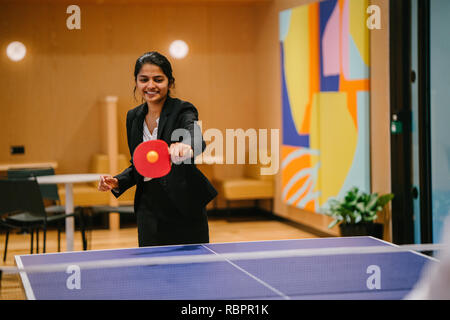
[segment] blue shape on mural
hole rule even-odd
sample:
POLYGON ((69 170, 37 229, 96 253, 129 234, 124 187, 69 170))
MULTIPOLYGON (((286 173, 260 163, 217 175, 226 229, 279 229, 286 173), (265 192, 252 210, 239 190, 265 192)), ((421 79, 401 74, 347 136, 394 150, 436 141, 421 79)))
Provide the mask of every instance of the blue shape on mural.
POLYGON ((337 0, 328 0, 330 1, 319 2, 319 32, 320 30, 319 38, 320 62, 320 92, 339 92, 339 75, 331 76, 324 76, 323 71, 323 54, 322 41, 324 32, 329 19, 331 16, 335 8, 338 4, 337 0))
POLYGON ((291 109, 288 93, 285 76, 284 63, 284 50, 283 43, 280 43, 281 53, 281 59, 282 81, 282 111, 283 131, 282 136, 284 145, 294 146, 301 147, 305 147, 309 148, 309 135, 302 135, 298 133, 292 118, 291 109))

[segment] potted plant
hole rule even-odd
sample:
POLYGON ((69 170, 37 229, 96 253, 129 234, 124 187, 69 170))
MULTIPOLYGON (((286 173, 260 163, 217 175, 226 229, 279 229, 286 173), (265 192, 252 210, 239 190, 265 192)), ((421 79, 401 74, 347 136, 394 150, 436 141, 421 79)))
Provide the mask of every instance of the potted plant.
POLYGON ((327 228, 331 228, 338 224, 341 232, 341 236, 362 236, 367 235, 379 238, 383 238, 383 224, 374 222, 378 217, 377 213, 382 211, 385 205, 394 198, 393 194, 378 195, 377 193, 366 193, 361 191, 356 187, 349 190, 342 201, 334 199, 329 201, 329 209, 324 213, 334 219, 327 228))

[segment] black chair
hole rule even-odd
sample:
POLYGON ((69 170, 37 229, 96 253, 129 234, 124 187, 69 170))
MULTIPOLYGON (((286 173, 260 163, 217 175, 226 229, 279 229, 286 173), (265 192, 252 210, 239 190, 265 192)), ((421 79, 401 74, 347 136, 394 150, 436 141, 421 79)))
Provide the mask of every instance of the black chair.
MULTIPOLYGON (((56 215, 65 214, 65 206, 60 205, 60 200, 58 192, 58 188, 56 184, 46 184, 44 185, 38 185, 41 191, 42 197, 52 203, 52 205, 45 206, 45 210, 48 216, 56 215)), ((16 169, 11 169, 7 171, 7 175, 9 180, 27 180, 33 177, 42 176, 54 175, 55 173, 53 168, 49 167, 50 168, 38 168, 16 169)), ((63 220, 59 219, 57 224, 58 238, 58 253, 60 250, 60 239, 63 226, 63 220)), ((80 217, 80 224, 84 223, 83 208, 79 207, 76 207, 75 210, 80 217)), ((83 244, 83 249, 86 250, 87 244, 84 239, 83 244)), ((84 232, 84 229, 81 230, 84 232)))
POLYGON ((91 206, 90 208, 94 214, 116 212, 120 214, 134 214, 134 206, 132 205, 129 205, 125 206, 116 206, 118 207, 110 206, 91 206))
MULTIPOLYGON (((134 214, 134 206, 132 205, 115 206, 99 205, 96 205, 84 208, 83 213, 83 217, 89 217, 89 223, 85 224, 86 230, 88 231, 89 236, 91 232, 89 232, 92 228, 92 218, 94 215, 107 213, 107 214, 111 213, 128 214, 134 214)), ((89 247, 88 243, 91 242, 86 239, 87 242, 86 247, 89 247)))
MULTIPOLYGON (((41 192, 43 198, 48 200, 54 203, 54 204, 46 207, 47 213, 65 213, 65 207, 60 204, 60 200, 58 192, 57 184, 46 184, 44 185, 39 185, 41 192)), ((31 177, 43 176, 54 175, 55 173, 53 168, 49 167, 49 168, 11 169, 7 170, 7 176, 9 180, 27 180, 31 177)))
MULTIPOLYGON (((10 229, 27 229, 31 236, 30 253, 33 253, 34 231, 37 233, 37 252, 39 252, 39 246, 38 242, 39 236, 38 232, 41 228, 44 233, 43 253, 46 253, 46 233, 48 224, 57 221, 63 220, 68 217, 76 216, 76 213, 68 214, 56 214, 49 216, 45 210, 43 199, 37 180, 31 179, 29 180, 0 180, 0 224, 7 227, 6 232, 4 255, 3 261, 6 261, 7 249, 10 229)), ((81 223, 82 235, 83 244, 86 242, 85 237, 83 223, 81 223)))

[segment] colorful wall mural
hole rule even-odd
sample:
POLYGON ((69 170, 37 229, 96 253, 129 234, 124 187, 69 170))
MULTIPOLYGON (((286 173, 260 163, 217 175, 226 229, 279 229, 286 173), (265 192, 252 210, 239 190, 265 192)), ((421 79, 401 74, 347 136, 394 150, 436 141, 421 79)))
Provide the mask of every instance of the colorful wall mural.
POLYGON ((370 191, 369 90, 369 30, 366 25, 368 0, 329 0, 298 7, 280 12, 279 34, 281 54, 282 88, 282 197, 285 203, 302 209, 319 212, 321 208, 327 207, 327 201, 333 198, 341 198, 354 185, 367 192, 370 191))

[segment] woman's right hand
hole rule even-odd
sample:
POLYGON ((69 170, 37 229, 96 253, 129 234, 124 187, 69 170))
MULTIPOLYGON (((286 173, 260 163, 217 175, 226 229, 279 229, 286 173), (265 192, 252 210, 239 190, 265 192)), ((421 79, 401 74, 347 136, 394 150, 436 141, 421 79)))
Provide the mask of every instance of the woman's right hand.
POLYGON ((109 191, 112 189, 118 188, 118 179, 113 177, 109 175, 104 175, 100 176, 100 182, 99 180, 98 190, 101 191, 109 191))

